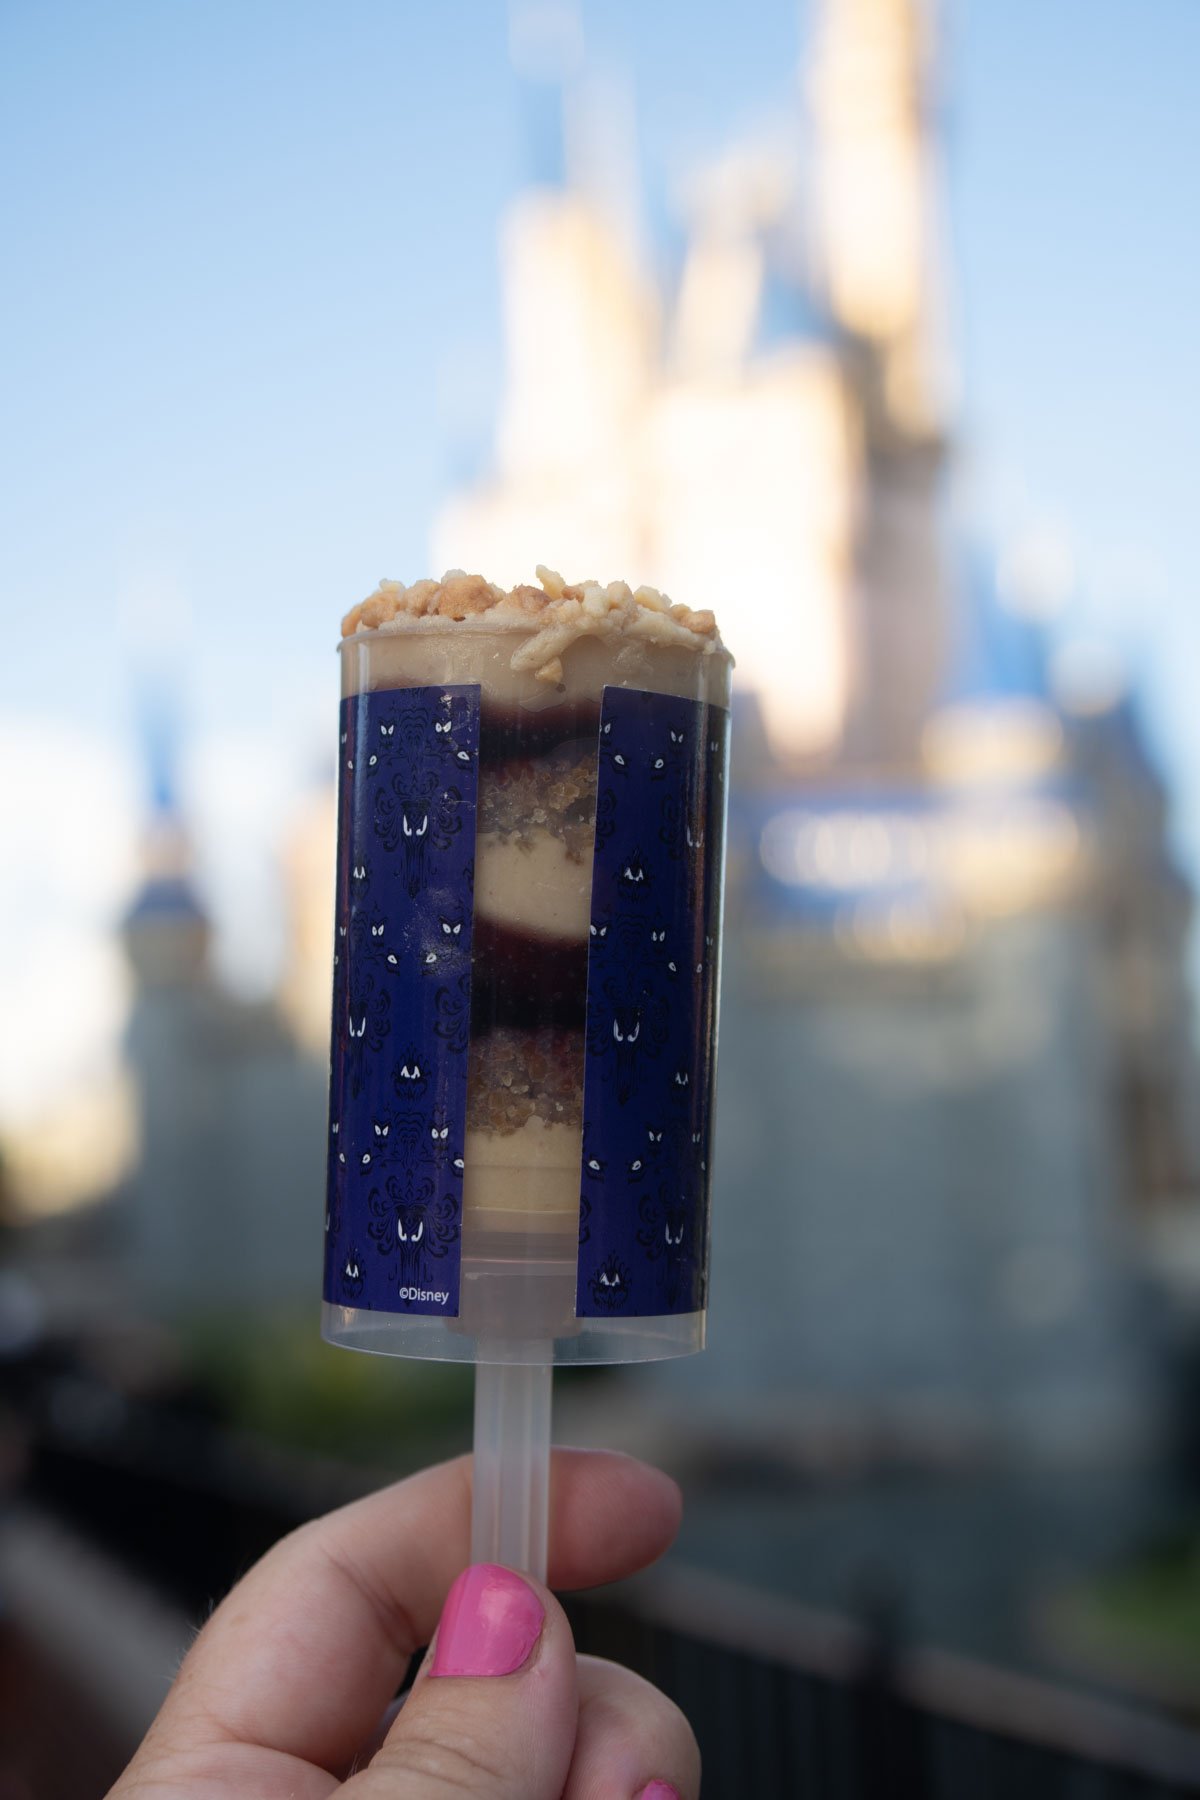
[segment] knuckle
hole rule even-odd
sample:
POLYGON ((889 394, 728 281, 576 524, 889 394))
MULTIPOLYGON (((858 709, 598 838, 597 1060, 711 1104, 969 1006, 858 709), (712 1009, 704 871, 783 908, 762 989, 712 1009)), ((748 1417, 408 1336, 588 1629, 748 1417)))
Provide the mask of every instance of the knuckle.
POLYGON ((385 1744, 376 1759, 375 1766, 382 1765, 429 1783, 431 1796, 492 1796, 510 1791, 512 1771, 505 1767, 495 1745, 486 1743, 460 1724, 455 1727, 452 1741, 428 1731, 417 1722, 395 1739, 385 1744))

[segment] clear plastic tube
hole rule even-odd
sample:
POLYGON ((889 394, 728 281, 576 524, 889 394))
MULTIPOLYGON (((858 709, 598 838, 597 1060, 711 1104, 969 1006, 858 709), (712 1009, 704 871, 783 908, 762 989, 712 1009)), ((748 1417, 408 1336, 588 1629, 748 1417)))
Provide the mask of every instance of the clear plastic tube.
POLYGON ((547 1569, 548 1498, 553 1345, 546 1343, 542 1361, 536 1363, 489 1360, 501 1352, 500 1346, 481 1339, 476 1367, 471 1561, 492 1562, 519 1569, 545 1582, 547 1569))

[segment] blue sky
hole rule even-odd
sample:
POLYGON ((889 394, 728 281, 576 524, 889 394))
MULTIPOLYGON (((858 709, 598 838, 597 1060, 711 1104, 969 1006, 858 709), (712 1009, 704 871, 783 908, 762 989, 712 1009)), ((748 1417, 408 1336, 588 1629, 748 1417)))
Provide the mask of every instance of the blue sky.
MULTIPOLYGON (((203 718, 244 704, 245 685, 228 680, 228 646, 246 615, 285 617, 305 669, 342 604, 387 569, 409 576, 424 566, 425 522, 453 473, 457 448, 439 424, 439 392, 456 357, 475 370, 482 422, 494 398, 498 336, 494 242, 497 212, 526 174, 519 95, 508 67, 502 0, 419 7, 360 0, 333 7, 291 0, 122 0, 110 6, 11 0, 0 15, 0 134, 5 240, 17 278, 4 293, 7 359, 0 587, 29 644, 64 604, 76 622, 58 677, 73 706, 111 723, 123 704, 118 616, 167 564, 195 614, 190 701, 203 718)), ((1195 639, 1189 609, 1190 495, 1200 436, 1200 364, 1191 337, 1200 299, 1200 242, 1188 193, 1200 146, 1191 86, 1200 60, 1200 13, 1191 0, 1018 0, 1002 7, 962 0, 948 12, 949 186, 973 505, 1003 525, 1023 509, 1061 522, 1101 589, 1090 605, 1146 664, 1171 746, 1198 757, 1168 671, 1195 639), (1111 569, 1118 587, 1142 570, 1155 596, 1107 594, 1111 569), (1161 675, 1153 634, 1175 645, 1161 675)), ((591 55, 633 79, 650 216, 661 215, 673 174, 764 114, 792 105, 801 13, 785 0, 758 0, 751 10, 677 0, 592 0, 584 16, 591 55)), ((0 702, 29 701, 22 659, 0 672, 0 702)))
MULTIPOLYGON (((185 669, 178 694, 191 731, 225 736, 225 775, 242 754, 285 804, 284 767, 322 756, 333 691, 336 617, 382 575, 424 572, 427 520, 489 422, 500 376, 496 220, 529 173, 520 94, 509 67, 503 0, 340 0, 55 0, 8 0, 0 15, 0 219, 11 272, 2 292, 5 427, 0 437, 0 593, 9 655, 0 662, 0 719, 9 762, 29 779, 21 845, 85 756, 127 756, 133 742, 129 636, 149 629, 185 669)), ((1200 454, 1200 236, 1193 194, 1200 153, 1200 9, 1193 0, 958 0, 947 12, 947 196, 964 396, 962 506, 985 532, 1050 525, 1072 542, 1082 578, 1067 626, 1108 636, 1129 656, 1180 797, 1180 839, 1200 868, 1200 722, 1192 672, 1200 663, 1200 608, 1193 594, 1192 497, 1200 454)), ((680 172, 763 118, 793 108, 804 17, 791 0, 719 5, 693 0, 584 0, 590 58, 632 82, 651 240, 680 172)))

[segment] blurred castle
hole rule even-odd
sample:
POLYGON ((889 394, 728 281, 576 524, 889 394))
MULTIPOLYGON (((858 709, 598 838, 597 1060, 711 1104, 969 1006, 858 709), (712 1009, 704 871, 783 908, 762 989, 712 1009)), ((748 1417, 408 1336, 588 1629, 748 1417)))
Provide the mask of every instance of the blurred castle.
MULTIPOLYGON (((806 118, 791 136, 736 149, 692 185, 683 266, 669 295, 649 279, 597 152, 567 155, 561 131, 502 226, 507 381, 490 477, 451 498, 434 526, 432 562, 522 580, 540 560, 578 577, 631 572, 718 614, 740 662, 718 1144, 711 1352, 656 1373, 665 1414, 703 1438, 819 1457, 889 1443, 919 1456, 1003 1448, 1022 1456, 1127 1448, 1154 1424, 1156 1346, 1142 1252, 1143 1220, 1191 1209, 1200 1164, 1184 962, 1191 899, 1166 850, 1165 799, 1127 696, 1054 690, 1045 640, 946 520, 941 491, 953 457, 955 403, 940 249, 932 30, 920 0, 823 0, 806 118)), ((160 819, 146 885, 125 926, 138 990, 128 1048, 143 1100, 143 1153, 130 1196, 127 1266, 147 1300, 176 1306, 314 1297, 322 1178, 332 820, 321 801, 288 852, 293 947, 279 1007, 238 1005, 214 984, 177 818, 160 819)))
MULTIPOLYGON (((1166 850, 1163 790, 1143 747, 1132 703, 1116 694, 1055 695, 1043 636, 998 589, 943 515, 943 482, 953 456, 955 398, 939 225, 932 13, 920 0, 822 0, 805 118, 792 135, 734 149, 692 184, 683 269, 669 294, 653 284, 630 245, 637 235, 610 199, 595 133, 543 134, 538 180, 511 208, 501 233, 507 377, 490 476, 451 500, 434 526, 432 562, 522 580, 537 561, 601 579, 625 569, 717 614, 739 662, 714 1233, 714 1306, 710 1355, 657 1372, 664 1400, 686 1393, 698 1435, 821 1457, 824 1445, 898 1443, 905 1453, 1004 1447, 1023 1455, 1117 1452, 1155 1431, 1155 1313, 1145 1294, 1139 1217, 1192 1204, 1200 1163, 1184 954, 1191 899, 1166 850)), ((580 96, 563 94, 567 126, 580 96)))
POLYGON ((580 167, 564 153, 577 96, 564 94, 564 131, 541 146, 539 178, 504 220, 502 262, 508 380, 497 431, 495 475, 450 502, 433 529, 433 564, 486 568, 500 581, 528 579, 532 558, 576 573, 625 568, 718 614, 780 759, 839 754, 890 762, 913 757, 946 657, 947 623, 937 499, 950 408, 928 95, 930 47, 921 7, 870 0, 838 0, 824 7, 814 72, 811 155, 795 137, 735 149, 691 185, 686 259, 668 305, 632 256, 633 229, 604 202, 603 155, 589 138, 580 167))

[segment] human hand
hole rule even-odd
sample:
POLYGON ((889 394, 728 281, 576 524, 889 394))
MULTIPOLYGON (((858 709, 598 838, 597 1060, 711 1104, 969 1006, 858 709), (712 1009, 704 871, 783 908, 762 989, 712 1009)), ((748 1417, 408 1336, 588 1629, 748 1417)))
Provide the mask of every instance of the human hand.
MULTIPOLYGON (((108 1800, 418 1800, 694 1800, 699 1791, 699 1757, 690 1728, 677 1708, 649 1684, 619 1666, 576 1655, 565 1615, 547 1588, 489 1564, 469 1570, 470 1458, 429 1470, 300 1528, 276 1545, 237 1585, 201 1631, 135 1758, 108 1800), (430 1652, 399 1712, 392 1703, 414 1649, 432 1640, 430 1652)), ((681 1499, 673 1481, 646 1466, 610 1452, 555 1451, 551 1485, 550 1580, 571 1590, 622 1578, 651 1562, 668 1547, 678 1526, 681 1499)))

